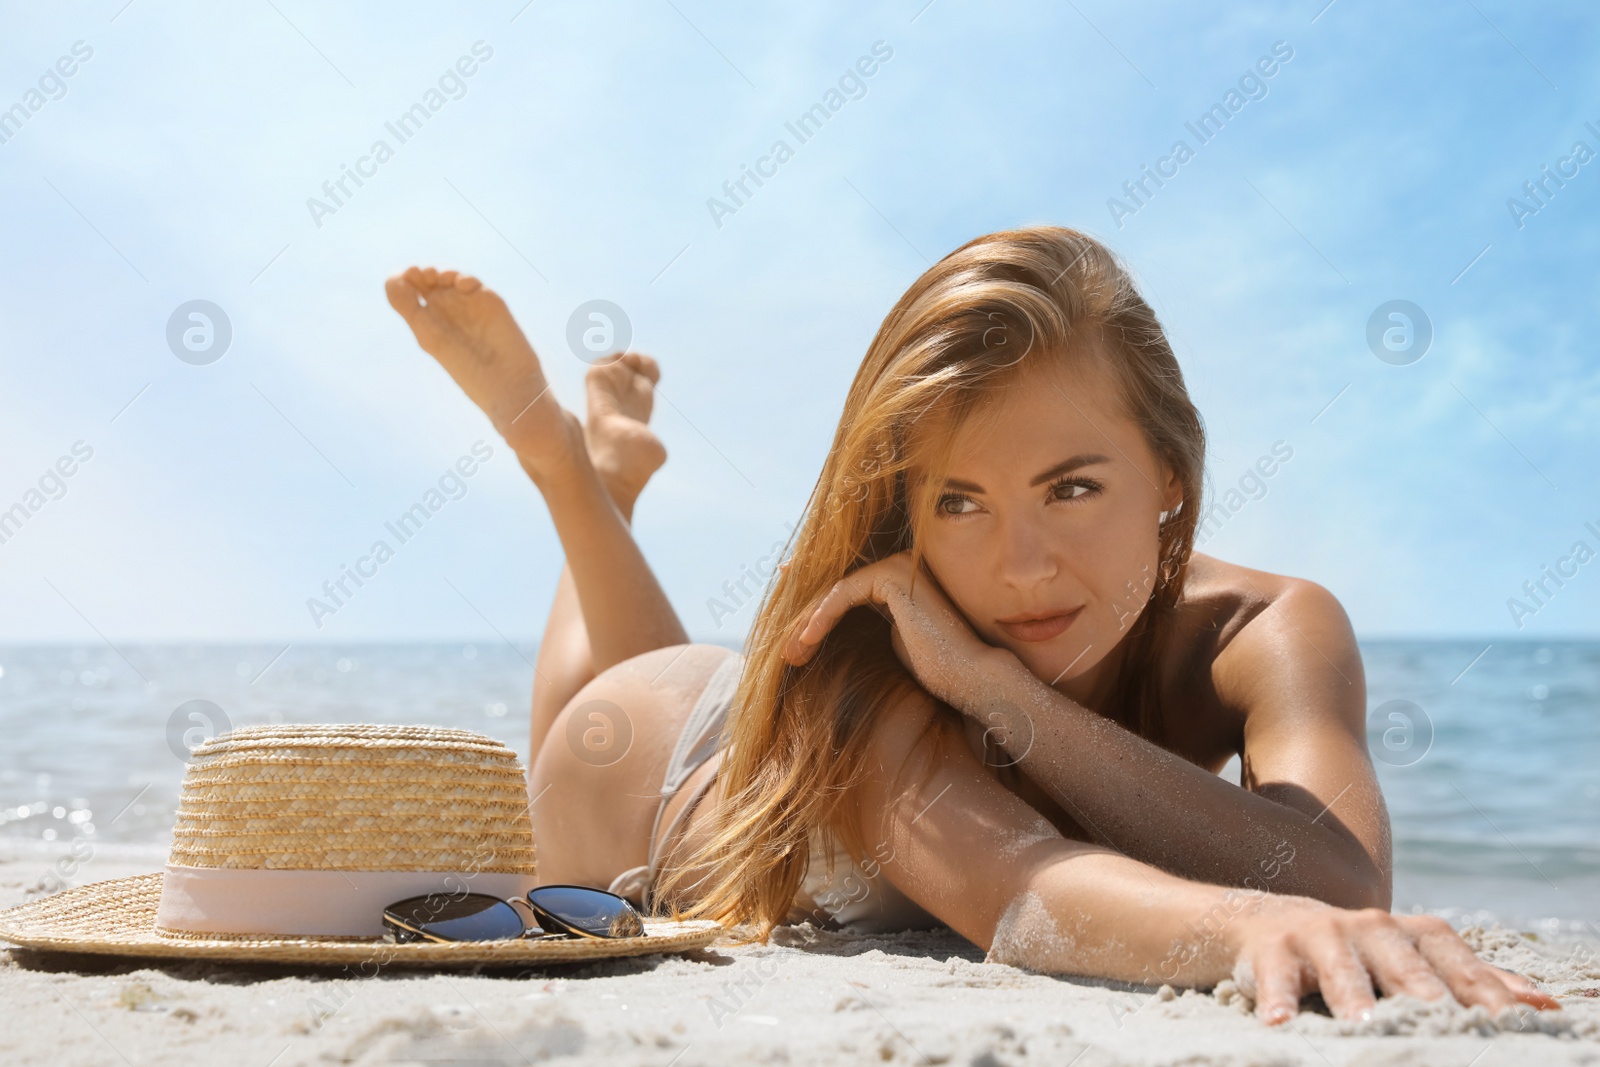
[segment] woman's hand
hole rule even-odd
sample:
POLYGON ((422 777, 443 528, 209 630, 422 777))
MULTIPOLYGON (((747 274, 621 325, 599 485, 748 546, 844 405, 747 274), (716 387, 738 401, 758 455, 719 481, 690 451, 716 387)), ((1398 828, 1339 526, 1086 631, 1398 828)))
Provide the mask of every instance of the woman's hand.
POLYGON ((1300 897, 1267 896, 1252 911, 1240 915, 1232 938, 1237 948, 1235 981, 1256 999, 1256 1015, 1269 1024, 1279 1024, 1295 1015, 1301 996, 1319 990, 1336 1018, 1359 1019, 1375 1006, 1374 989, 1386 995, 1405 994, 1433 1001, 1451 994, 1463 1006, 1483 1005, 1493 1016, 1518 1001, 1540 1009, 1559 1008, 1558 1002, 1525 978, 1482 962, 1445 920, 1430 916, 1394 915, 1379 909, 1345 910, 1300 897))
POLYGON ((891 615, 893 648, 902 663, 933 697, 971 714, 983 688, 984 670, 997 656, 1010 654, 983 641, 955 608, 925 565, 914 571, 910 552, 901 552, 854 571, 839 581, 817 602, 788 642, 784 657, 794 665, 808 663, 827 634, 850 609, 870 603, 886 607, 891 615))

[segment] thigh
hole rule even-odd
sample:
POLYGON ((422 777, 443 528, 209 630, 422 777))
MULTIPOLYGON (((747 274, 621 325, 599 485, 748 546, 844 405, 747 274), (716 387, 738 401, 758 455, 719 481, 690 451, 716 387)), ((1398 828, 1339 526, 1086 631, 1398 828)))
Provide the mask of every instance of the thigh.
POLYGON ((529 771, 539 879, 542 883, 571 883, 605 888, 622 870, 647 863, 650 830, 661 800, 660 790, 667 764, 683 725, 711 674, 733 653, 719 646, 681 645, 660 649, 623 661, 600 673, 577 693, 557 715, 529 771))

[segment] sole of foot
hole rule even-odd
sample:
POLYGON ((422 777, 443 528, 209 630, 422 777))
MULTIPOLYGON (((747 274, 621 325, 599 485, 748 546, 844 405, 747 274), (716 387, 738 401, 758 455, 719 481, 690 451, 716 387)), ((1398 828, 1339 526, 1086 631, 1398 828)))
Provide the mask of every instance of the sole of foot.
POLYGON ((414 266, 386 280, 386 297, 412 330, 420 346, 438 361, 474 403, 488 415, 493 425, 533 474, 554 470, 573 457, 574 447, 582 447, 582 433, 575 417, 561 408, 548 385, 536 354, 501 297, 471 275, 414 266))

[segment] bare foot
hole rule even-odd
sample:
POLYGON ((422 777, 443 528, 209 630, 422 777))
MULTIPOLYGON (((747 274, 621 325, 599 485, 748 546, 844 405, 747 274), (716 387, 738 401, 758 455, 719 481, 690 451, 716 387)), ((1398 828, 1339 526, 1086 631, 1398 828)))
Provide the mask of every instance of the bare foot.
POLYGON ((472 276, 414 266, 386 280, 387 299, 411 327, 421 347, 435 358, 483 411, 533 475, 564 462, 581 443, 576 417, 562 409, 548 387, 535 353, 501 298, 472 276))
POLYGON ((655 383, 659 380, 659 367, 653 358, 632 351, 606 363, 593 366, 586 374, 588 409, 585 437, 591 460, 623 515, 631 517, 632 505, 652 474, 666 461, 666 449, 647 425, 652 408, 655 383))

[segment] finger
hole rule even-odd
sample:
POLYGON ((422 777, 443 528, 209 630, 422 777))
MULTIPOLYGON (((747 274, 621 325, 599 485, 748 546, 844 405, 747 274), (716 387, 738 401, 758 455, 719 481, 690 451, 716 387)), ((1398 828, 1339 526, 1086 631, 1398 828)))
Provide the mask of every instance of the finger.
POLYGON ((424 286, 429 289, 435 288, 438 283, 439 274, 435 268, 430 267, 422 270, 422 278, 424 286))
POLYGON ((1285 944, 1274 944, 1258 952, 1240 984, 1248 989, 1253 984, 1257 1016, 1268 1025, 1278 1025, 1293 1017, 1298 1011, 1299 1001, 1305 990, 1302 959, 1285 944))
POLYGON ((1419 915, 1410 920, 1411 935, 1416 939, 1416 949, 1450 988, 1451 995, 1466 1006, 1482 1005, 1493 1017, 1514 1003, 1515 998, 1491 967, 1478 958, 1450 925, 1440 918, 1419 915))
POLYGON ((482 287, 481 281, 475 277, 465 274, 460 274, 456 280, 455 285, 458 291, 465 293, 475 292, 482 287))
POLYGON ((1560 1002, 1553 996, 1539 989, 1537 985, 1525 976, 1490 965, 1486 965, 1511 991, 1518 1000, 1544 1010, 1548 1009, 1561 1010, 1560 1002))
POLYGON ((419 291, 426 288, 426 283, 422 268, 415 266, 411 266, 403 274, 403 278, 410 284, 419 291))
POLYGON ((1335 926, 1327 932, 1313 937, 1306 946, 1307 954, 1316 970, 1317 985, 1334 1016, 1345 1019, 1358 1019, 1370 1014, 1376 1003, 1371 978, 1354 948, 1335 926))
POLYGON ((877 584, 873 576, 859 572, 838 581, 822 599, 812 613, 800 636, 805 644, 816 644, 850 610, 875 599, 877 584))
POLYGON ((454 287, 459 274, 459 272, 452 270, 447 270, 438 274, 438 284, 442 287, 454 287))
POLYGON ((791 660, 798 664, 807 662, 825 636, 846 612, 871 600, 875 583, 872 579, 862 580, 859 572, 837 582, 810 613, 806 621, 790 642, 791 660))
POLYGON ((1379 987, 1385 995, 1409 995, 1433 1002, 1451 994, 1450 988, 1426 959, 1419 953, 1413 940, 1398 926, 1388 922, 1361 931, 1357 937, 1357 949, 1379 987))
MULTIPOLYGON (((1527 994, 1519 996, 1502 980, 1498 971, 1478 958, 1454 930, 1442 919, 1415 923, 1417 949, 1446 983, 1457 1001, 1466 1006, 1482 1006, 1495 1016, 1515 1002, 1526 998, 1527 994)), ((1537 1007, 1554 1004, 1554 1000, 1535 991, 1535 997, 1527 1002, 1537 1007)))
POLYGON ((846 612, 869 602, 883 603, 885 594, 884 577, 894 577, 893 588, 903 597, 902 579, 908 576, 910 553, 903 551, 862 567, 837 582, 805 615, 797 630, 792 633, 785 650, 785 657, 796 666, 808 661, 823 638, 846 612))
POLYGON ((891 627, 890 633, 891 647, 897 659, 909 671, 915 675, 915 670, 905 644, 903 636, 899 627, 891 627))

